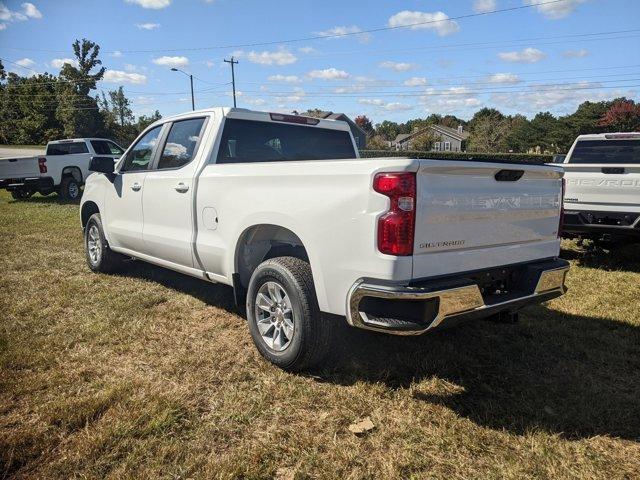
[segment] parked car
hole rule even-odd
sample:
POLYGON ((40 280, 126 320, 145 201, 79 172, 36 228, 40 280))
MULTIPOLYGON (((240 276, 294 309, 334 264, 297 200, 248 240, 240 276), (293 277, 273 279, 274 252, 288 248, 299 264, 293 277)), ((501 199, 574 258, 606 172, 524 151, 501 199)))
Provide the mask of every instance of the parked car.
POLYGON ((81 196, 81 187, 89 174, 89 164, 91 157, 99 155, 117 159, 124 153, 124 149, 111 140, 96 138, 82 138, 51 141, 47 145, 45 155, 0 159, 0 187, 10 191, 14 199, 23 199, 31 197, 34 193, 38 192, 43 195, 48 195, 57 191, 64 200, 75 200, 81 196))
POLYGON ((640 132, 630 133, 609 133, 593 135, 582 135, 577 138, 570 150, 562 166, 565 170, 566 188, 564 199, 566 209, 564 218, 563 235, 568 238, 583 238, 597 241, 630 242, 640 242, 640 132))
POLYGON ((143 132, 114 167, 109 158, 93 158, 91 169, 98 172, 87 179, 80 212, 89 269, 100 273, 124 267, 122 260, 130 256, 209 281, 233 286, 237 303, 246 307, 249 329, 256 347, 265 358, 282 368, 298 370, 317 364, 332 347, 330 314, 337 315, 354 327, 399 335, 416 335, 458 322, 498 314, 514 316, 522 307, 563 295, 568 262, 559 258, 562 168, 552 166, 462 161, 424 160, 405 158, 360 158, 348 125, 344 122, 239 109, 215 108, 162 119, 143 132))

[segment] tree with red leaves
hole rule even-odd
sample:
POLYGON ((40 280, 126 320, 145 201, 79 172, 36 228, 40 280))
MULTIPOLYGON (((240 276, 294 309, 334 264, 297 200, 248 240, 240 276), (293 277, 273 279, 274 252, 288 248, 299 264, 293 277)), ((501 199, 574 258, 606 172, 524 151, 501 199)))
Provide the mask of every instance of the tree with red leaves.
POLYGON ((640 131, 640 104, 635 104, 634 100, 628 100, 624 99, 615 102, 605 113, 599 121, 597 126, 605 127, 611 131, 629 132, 632 131, 640 131))
POLYGON ((368 136, 369 136, 374 132, 374 128, 371 121, 370 120, 366 115, 359 115, 354 120, 357 125, 365 131, 368 136))

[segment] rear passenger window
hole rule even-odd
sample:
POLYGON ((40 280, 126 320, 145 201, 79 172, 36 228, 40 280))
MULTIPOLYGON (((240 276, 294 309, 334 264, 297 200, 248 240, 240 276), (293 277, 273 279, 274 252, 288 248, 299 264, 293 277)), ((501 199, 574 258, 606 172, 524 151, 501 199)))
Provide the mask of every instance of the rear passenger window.
POLYGON ((84 142, 70 142, 66 143, 62 143, 54 144, 48 146, 46 154, 51 156, 77 154, 88 153, 88 148, 84 142))
POLYGON ((168 169, 179 168, 187 164, 194 158, 204 122, 205 118, 199 118, 173 122, 171 127, 158 164, 158 169, 168 169))
POLYGON ((121 155, 123 152, 121 148, 112 142, 107 141, 103 140, 91 140, 91 144, 96 154, 103 155, 121 155))

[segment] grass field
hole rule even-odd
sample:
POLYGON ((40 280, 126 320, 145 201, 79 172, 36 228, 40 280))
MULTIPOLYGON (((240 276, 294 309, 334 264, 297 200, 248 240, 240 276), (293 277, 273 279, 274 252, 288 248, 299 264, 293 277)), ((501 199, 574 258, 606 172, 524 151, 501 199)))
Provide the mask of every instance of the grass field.
POLYGON ((59 204, 56 196, 15 203, 4 191, 0 197, 0 477, 15 478, 434 478, 640 478, 640 258, 637 247, 613 253, 585 253, 569 242, 562 254, 572 262, 567 296, 526 311, 516 326, 481 321, 433 335, 407 339, 359 332, 335 323, 339 339, 327 368, 307 375, 291 375, 266 364, 253 348, 244 320, 233 308, 230 288, 212 285, 135 261, 125 275, 92 275, 84 263, 77 205, 59 204), (376 428, 361 436, 353 435, 347 426, 369 416, 376 428))

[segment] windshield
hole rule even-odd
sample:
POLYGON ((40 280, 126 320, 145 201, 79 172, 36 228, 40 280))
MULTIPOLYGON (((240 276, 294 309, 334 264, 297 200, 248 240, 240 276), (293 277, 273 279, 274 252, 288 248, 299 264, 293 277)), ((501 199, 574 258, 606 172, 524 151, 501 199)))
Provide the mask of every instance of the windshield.
POLYGON ((597 164, 611 163, 614 164, 633 164, 640 163, 640 140, 632 139, 634 140, 585 140, 577 142, 568 163, 597 164))
POLYGON ((349 132, 315 127, 310 127, 279 123, 231 119, 226 119, 217 159, 217 163, 237 163, 283 161, 306 160, 346 159, 357 158, 349 132))

